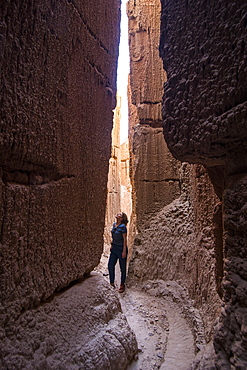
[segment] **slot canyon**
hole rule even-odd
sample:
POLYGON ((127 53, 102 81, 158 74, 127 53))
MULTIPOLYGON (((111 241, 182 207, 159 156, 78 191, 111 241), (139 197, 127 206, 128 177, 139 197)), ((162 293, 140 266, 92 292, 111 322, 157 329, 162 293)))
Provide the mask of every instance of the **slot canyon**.
POLYGON ((246 81, 247 65, 246 49, 247 4, 242 0, 129 0, 126 5, 130 58, 128 93, 129 124, 127 142, 120 143, 121 98, 116 88, 120 33, 121 0, 6 0, 0 2, 1 96, 0 156, 1 160, 0 199, 0 370, 144 370, 247 369, 247 85, 246 81), (128 269, 125 292, 121 294, 109 284, 107 265, 111 242, 111 228, 118 211, 126 212, 128 216, 128 269))

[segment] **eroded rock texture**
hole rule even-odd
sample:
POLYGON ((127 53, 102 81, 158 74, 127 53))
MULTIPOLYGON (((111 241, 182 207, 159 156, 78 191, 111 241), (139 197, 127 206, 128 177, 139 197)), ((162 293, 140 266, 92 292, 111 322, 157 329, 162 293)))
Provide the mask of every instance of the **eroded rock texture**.
POLYGON ((137 345, 134 334, 130 329, 126 319, 122 313, 119 301, 113 289, 109 290, 109 284, 100 276, 95 274, 82 282, 79 282, 62 293, 58 293, 50 300, 37 308, 28 310, 19 317, 14 324, 8 327, 8 336, 3 335, 1 330, 1 350, 0 365, 1 369, 76 369, 84 370, 107 369, 124 369, 137 351, 137 345))
POLYGON ((217 355, 216 368, 237 368, 242 369, 247 366, 246 325, 247 311, 246 307, 247 285, 246 270, 247 266, 246 253, 246 178, 247 166, 246 93, 247 89, 246 82, 246 4, 241 1, 199 1, 176 2, 167 0, 162 2, 162 17, 160 50, 168 80, 165 87, 163 119, 165 137, 169 147, 176 158, 194 163, 202 163, 207 167, 211 180, 218 195, 222 198, 223 220, 222 240, 220 240, 220 226, 216 227, 215 232, 218 247, 223 244, 222 257, 218 256, 219 260, 223 257, 225 264, 219 263, 225 272, 222 285, 224 305, 215 336, 214 343, 217 355))
POLYGON ((121 210, 125 212, 128 216, 128 218, 131 218, 132 210, 132 188, 130 178, 130 159, 129 142, 127 139, 126 141, 122 143, 120 147, 121 159, 121 170, 120 174, 121 182, 121 210))
MULTIPOLYGON (((0 179, 1 267, 0 307, 1 335, 1 368, 9 369, 30 368, 74 368, 72 348, 75 333, 70 335, 62 326, 62 321, 73 321, 75 332, 82 321, 87 320, 87 302, 74 315, 69 297, 64 304, 64 317, 60 312, 55 318, 56 326, 52 321, 53 314, 48 315, 44 306, 37 307, 37 313, 31 310, 59 290, 90 271, 98 264, 102 252, 108 166, 111 148, 111 134, 116 88, 116 69, 118 52, 120 1, 105 1, 54 1, 50 0, 24 1, 1 1, 0 9, 1 19, 1 74, 0 179), (61 355, 66 346, 71 363, 63 362, 61 355), (61 330, 59 335, 52 336, 52 330, 61 330), (28 336, 40 336, 31 343, 28 336), (39 324, 39 310, 44 312, 39 324)), ((99 300, 97 312, 99 319, 103 313, 104 299, 98 295, 99 300)), ((74 357, 87 361, 93 352, 78 353, 74 357)), ((102 334, 100 349, 105 345, 104 339, 110 336, 102 334)), ((89 290, 88 295, 80 296, 83 301, 93 293, 89 290)), ((123 348, 114 340, 122 356, 123 348)))
MULTIPOLYGON (((213 228, 214 208, 219 201, 210 182, 207 172, 203 166, 184 164, 174 158, 171 154, 163 137, 163 129, 161 125, 161 103, 165 78, 158 52, 160 20, 160 1, 129 1, 128 8, 130 40, 130 87, 129 91, 131 155, 131 174, 133 189, 133 200, 136 223, 137 234, 129 267, 129 284, 137 284, 152 279, 173 280, 178 282, 187 290, 203 317, 206 340, 212 338, 212 327, 221 303, 216 288, 215 259, 215 248, 213 228)), ((217 277, 218 281, 222 276, 217 277)))
POLYGON ((93 2, 69 1, 52 2, 47 0, 33 3, 26 1, 1 2, 2 58, 1 65, 2 87, 1 122, 1 224, 1 301, 3 308, 8 307, 4 320, 50 296, 53 292, 91 270, 98 263, 102 250, 106 189, 113 114, 118 44, 119 3, 114 1, 97 3, 96 10, 93 2))
POLYGON ((216 287, 215 260, 215 248, 212 221, 214 210, 214 205, 218 202, 206 171, 202 166, 189 165, 184 163, 179 170, 180 177, 181 195, 171 202, 164 206, 155 214, 150 215, 149 225, 140 230, 135 239, 132 258, 129 267, 129 283, 138 285, 149 279, 173 280, 179 282, 188 292, 195 305, 199 310, 202 316, 204 324, 205 338, 207 342, 212 338, 212 334, 214 322, 219 312, 220 302, 216 287))
POLYGON ((158 50, 157 46, 159 42, 160 14, 160 2, 156 0, 129 0, 127 6, 127 10, 129 21, 129 36, 130 56, 131 60, 130 67, 130 79, 132 99, 132 103, 136 106, 140 123, 144 124, 146 123, 156 127, 161 127, 161 99, 163 92, 163 85, 162 83, 165 79, 165 73, 162 67, 162 64, 159 58, 158 50))
MULTIPOLYGON (((117 93, 117 105, 114 111, 114 122, 112 132, 112 142, 111 157, 109 162, 109 166, 107 190, 107 200, 104 235, 104 254, 101 261, 106 266, 105 257, 109 257, 112 238, 111 231, 113 223, 116 221, 115 217, 118 212, 125 212, 130 220, 132 211, 131 192, 131 187, 129 171, 129 165, 130 157, 128 140, 121 144, 120 137, 120 127, 122 103, 122 98, 117 93)), ((130 233, 128 233, 129 245, 130 243, 130 233)))
POLYGON ((168 0, 162 2, 162 32, 160 49, 168 79, 165 89, 164 108, 164 129, 168 144, 175 156, 181 160, 187 160, 194 163, 196 157, 208 166, 224 165, 226 161, 235 161, 232 152, 241 152, 245 154, 247 149, 246 110, 246 57, 245 53, 246 31, 246 4, 240 0, 226 2, 222 1, 189 1, 179 4, 168 0))
POLYGON ((159 35, 159 25, 160 3, 158 0, 152 1, 129 1, 127 9, 128 13, 129 23, 130 67, 130 82, 129 97, 130 119, 131 165, 131 174, 133 181, 133 199, 137 221, 137 229, 144 228, 145 219, 148 222, 150 215, 156 212, 177 197, 180 192, 178 178, 177 163, 170 153, 163 139, 163 131, 161 127, 161 107, 163 88, 165 77, 158 51, 159 35))
POLYGON ((104 234, 105 248, 107 244, 108 255, 111 241, 111 231, 112 225, 115 220, 115 215, 121 211, 121 181, 120 177, 121 165, 120 142, 120 128, 121 106, 121 97, 117 95, 117 103, 116 107, 114 111, 114 122, 112 132, 111 157, 109 161, 109 167, 107 189, 107 199, 106 208, 105 227, 104 234))

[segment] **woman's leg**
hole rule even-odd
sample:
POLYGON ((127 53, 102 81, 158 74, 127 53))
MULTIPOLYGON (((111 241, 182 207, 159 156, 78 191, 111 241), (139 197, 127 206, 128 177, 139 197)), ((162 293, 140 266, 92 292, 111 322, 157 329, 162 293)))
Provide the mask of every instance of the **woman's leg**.
POLYGON ((127 257, 124 258, 120 257, 119 257, 119 262, 121 273, 121 284, 125 284, 126 276, 126 271, 127 257))
POLYGON ((118 257, 116 254, 111 251, 108 263, 108 268, 110 280, 111 285, 112 284, 114 284, 115 278, 115 267, 118 257))

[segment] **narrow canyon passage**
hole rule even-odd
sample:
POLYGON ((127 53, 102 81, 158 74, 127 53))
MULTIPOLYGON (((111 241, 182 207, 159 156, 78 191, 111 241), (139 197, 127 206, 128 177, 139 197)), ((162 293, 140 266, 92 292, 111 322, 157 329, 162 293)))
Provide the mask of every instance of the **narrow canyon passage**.
POLYGON ((0 370, 123 370, 182 369, 189 370, 212 369, 247 369, 247 108, 246 59, 247 3, 241 0, 224 1, 120 0, 94 1, 79 0, 49 1, 10 0, 0 2, 1 87, 0 131, 0 370), (119 212, 127 213, 129 219, 128 228, 129 267, 126 291, 121 295, 110 286, 104 263, 101 273, 91 273, 99 263, 104 248, 105 261, 111 244, 111 231, 115 216, 119 212), (126 34, 129 51, 120 52, 120 34, 121 2, 127 15, 126 34), (129 75, 124 94, 117 88, 118 77, 123 77, 123 69, 118 61, 122 53, 125 67, 129 63, 129 75), (121 138, 120 123, 124 117, 129 131, 121 138), (127 110, 121 111, 125 95, 127 110))
MULTIPOLYGON (((109 164, 108 189, 104 239, 105 243, 104 252, 97 270, 103 274, 108 282, 108 276, 107 265, 111 241, 110 239, 112 224, 116 215, 120 210, 126 212, 131 221, 128 227, 128 244, 132 251, 135 234, 135 217, 146 212, 155 211, 157 204, 163 204, 163 198, 167 198, 169 203, 174 195, 178 196, 177 183, 177 174, 173 169, 174 159, 170 158, 164 142, 161 126, 161 99, 163 91, 162 85, 165 78, 161 60, 158 55, 158 48, 153 52, 154 45, 158 45, 159 33, 159 25, 158 18, 160 6, 157 2, 143 5, 139 2, 136 6, 131 0, 127 5, 127 12, 130 18, 128 23, 126 13, 126 1, 122 1, 121 35, 119 63, 117 104, 114 115, 114 124, 112 134, 112 152, 109 164), (146 40, 144 35, 137 39, 134 35, 138 32, 138 28, 142 22, 149 25, 144 28, 150 29, 150 37, 144 49, 150 48, 150 54, 144 55, 145 65, 140 66, 134 56, 140 52, 139 47, 146 40), (126 56, 129 54, 127 34, 132 30, 130 37, 130 62, 132 66, 130 89, 129 93, 133 99, 129 96, 129 102, 130 116, 126 117, 128 113, 127 108, 124 104, 127 94, 128 71, 124 73, 127 66, 126 56), (123 144, 121 133, 125 124, 129 125, 130 135, 123 144), (152 54, 152 75, 147 75, 147 66, 152 54), (153 172, 148 170, 150 161, 154 162, 153 172), (151 18, 145 19, 141 19, 142 11, 151 18), (134 105, 138 106, 138 112, 133 113, 134 105), (164 167, 164 171, 159 169, 158 162, 164 167), (143 117, 135 121, 133 116, 143 117), (170 178, 175 179, 171 186, 170 178), (143 123, 140 127, 135 123, 143 123), (161 158, 162 152, 167 154, 161 158), (152 88, 147 89, 151 82, 152 88), (133 177, 131 182, 130 169, 133 177), (132 19, 139 19, 136 23, 132 19), (137 63, 137 68, 132 65, 137 63), (161 187, 165 184, 165 190, 161 187), (132 199, 134 192, 136 197, 132 199)), ((197 335, 200 325, 198 319, 194 319, 195 311, 185 294, 183 288, 174 282, 148 281, 141 285, 129 286, 122 295, 115 289, 123 311, 129 324, 136 336, 138 344, 138 357, 129 365, 128 370, 179 369, 187 369, 195 357, 195 350, 199 340, 197 335), (192 322, 199 324, 195 329, 192 322)), ((120 273, 118 262, 116 268, 116 275, 117 287, 120 282, 120 273)))

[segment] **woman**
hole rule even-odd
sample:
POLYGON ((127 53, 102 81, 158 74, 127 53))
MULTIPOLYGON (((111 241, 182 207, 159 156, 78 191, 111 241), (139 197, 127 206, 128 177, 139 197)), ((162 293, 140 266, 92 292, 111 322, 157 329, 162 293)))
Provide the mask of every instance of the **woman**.
POLYGON ((121 273, 121 282, 119 290, 119 294, 125 291, 126 270, 127 252, 128 254, 127 245, 127 229, 126 224, 127 226, 128 220, 126 213, 121 212, 116 215, 116 223, 114 223, 111 231, 112 235, 111 251, 109 259, 108 266, 110 280, 110 284, 114 287, 115 273, 115 266, 119 258, 119 262, 121 273))

